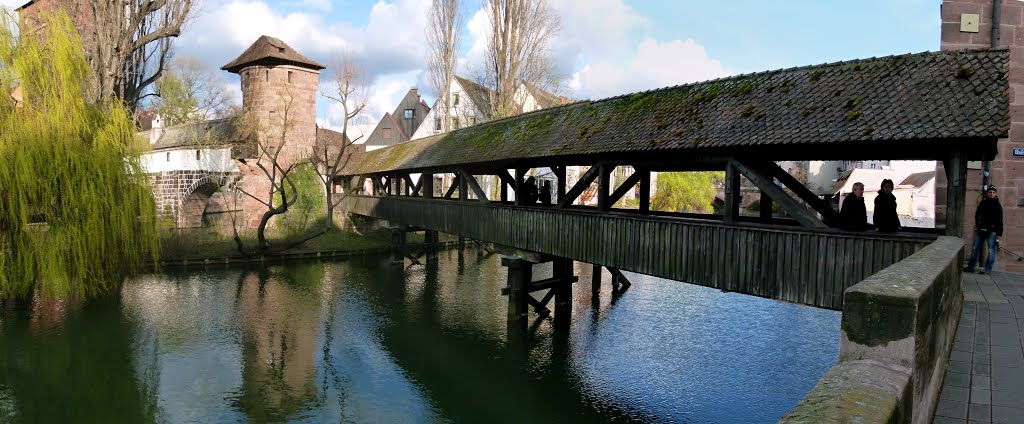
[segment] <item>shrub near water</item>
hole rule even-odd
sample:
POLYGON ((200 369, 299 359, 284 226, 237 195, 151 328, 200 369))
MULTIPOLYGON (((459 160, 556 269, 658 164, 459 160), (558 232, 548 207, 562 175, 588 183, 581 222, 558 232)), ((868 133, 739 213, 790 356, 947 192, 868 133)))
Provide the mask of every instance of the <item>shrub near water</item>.
POLYGON ((147 254, 156 260, 157 248, 155 206, 140 163, 141 146, 137 142, 130 112, 113 99, 101 105, 87 104, 82 92, 91 86, 80 39, 65 14, 50 16, 41 31, 20 38, 11 32, 11 17, 0 13, 0 206, 0 299, 27 296, 34 291, 45 298, 83 298, 117 286, 124 274, 136 271, 147 254), (24 101, 18 107, 7 92, 20 85, 24 101))

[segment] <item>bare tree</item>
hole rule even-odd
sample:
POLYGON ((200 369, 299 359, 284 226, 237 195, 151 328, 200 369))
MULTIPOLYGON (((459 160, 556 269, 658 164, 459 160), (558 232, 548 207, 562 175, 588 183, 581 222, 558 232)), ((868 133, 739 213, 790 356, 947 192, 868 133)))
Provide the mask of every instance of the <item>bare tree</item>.
MULTIPOLYGON (((349 138, 349 121, 361 113, 368 102, 369 89, 364 70, 355 61, 351 53, 345 52, 340 55, 334 70, 333 92, 322 91, 321 95, 336 102, 342 109, 342 129, 340 138, 336 140, 326 132, 318 131, 317 142, 314 151, 314 160, 325 189, 326 205, 325 230, 333 229, 333 210, 344 198, 334 193, 335 182, 351 155, 351 146, 355 140, 349 138)), ((343 193, 347 193, 353 189, 352 184, 345 184, 343 193)))
POLYGON ((179 36, 190 15, 193 0, 94 0, 88 4, 94 23, 78 28, 85 40, 86 56, 92 68, 94 81, 90 97, 95 103, 110 98, 119 98, 133 109, 137 107, 148 87, 160 78, 170 54, 173 39, 179 36))
POLYGON ((156 92, 157 98, 153 103, 166 125, 174 125, 183 123, 208 120, 216 116, 230 116, 233 103, 233 95, 224 89, 223 81, 219 74, 214 71, 199 59, 191 56, 175 57, 169 68, 156 83, 156 92))
POLYGON ((449 93, 449 86, 454 77, 455 69, 460 38, 458 33, 462 30, 463 19, 459 6, 459 0, 432 0, 428 23, 426 30, 428 49, 426 58, 429 81, 436 94, 442 100, 443 110, 438 112, 442 117, 442 130, 447 133, 451 128, 451 101, 449 93))
POLYGON ((253 184, 249 187, 235 186, 236 191, 262 205, 266 208, 262 215, 257 228, 257 248, 247 249, 238 233, 237 204, 232 213, 233 236, 240 253, 244 255, 268 252, 271 248, 266 236, 266 228, 271 218, 285 213, 298 199, 300 193, 291 175, 295 167, 309 162, 291 158, 287 155, 282 156, 290 137, 290 132, 295 124, 295 111, 294 98, 286 89, 276 93, 282 100, 279 112, 265 118, 254 113, 244 113, 238 123, 242 136, 252 141, 246 145, 251 151, 236 152, 235 157, 246 157, 250 159, 240 159, 242 166, 249 175, 242 178, 253 184))
POLYGON ((560 19, 550 7, 547 0, 488 0, 486 4, 491 31, 488 41, 484 86, 491 89, 490 105, 493 118, 497 119, 521 113, 523 99, 516 95, 518 88, 524 84, 546 91, 554 91, 557 86, 557 78, 554 74, 553 61, 549 51, 549 41, 561 28, 560 19))

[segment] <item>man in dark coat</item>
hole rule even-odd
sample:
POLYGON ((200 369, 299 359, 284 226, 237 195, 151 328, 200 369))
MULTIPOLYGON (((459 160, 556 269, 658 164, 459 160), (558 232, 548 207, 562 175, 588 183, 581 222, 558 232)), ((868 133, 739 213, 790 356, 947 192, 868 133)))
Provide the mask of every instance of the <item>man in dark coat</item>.
POLYGON ((840 228, 851 231, 861 231, 869 228, 866 218, 866 208, 863 196, 864 190, 864 185, 859 182, 853 184, 852 192, 844 199, 840 212, 840 228))
POLYGON ((895 197, 892 193, 894 186, 894 182, 889 179, 884 179, 881 184, 881 187, 874 201, 875 207, 873 221, 879 232, 894 232, 899 231, 901 227, 897 212, 897 205, 895 197))
POLYGON ((988 247, 988 254, 984 269, 981 274, 991 273, 994 265, 997 249, 1003 229, 1003 218, 1002 209, 995 186, 989 186, 975 213, 975 235, 971 257, 965 272, 973 272, 980 259, 980 250, 982 243, 986 243, 988 247))

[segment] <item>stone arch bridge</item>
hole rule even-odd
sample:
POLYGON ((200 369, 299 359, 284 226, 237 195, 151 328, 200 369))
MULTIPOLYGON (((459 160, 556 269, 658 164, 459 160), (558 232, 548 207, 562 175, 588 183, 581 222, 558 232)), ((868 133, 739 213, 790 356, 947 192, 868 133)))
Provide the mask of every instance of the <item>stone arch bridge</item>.
POLYGON ((219 202, 212 202, 215 192, 230 192, 242 175, 238 172, 219 172, 200 170, 186 170, 155 173, 150 175, 150 181, 156 203, 158 213, 173 218, 176 228, 194 228, 202 226, 204 214, 214 210, 219 212, 228 211, 233 206, 219 202))

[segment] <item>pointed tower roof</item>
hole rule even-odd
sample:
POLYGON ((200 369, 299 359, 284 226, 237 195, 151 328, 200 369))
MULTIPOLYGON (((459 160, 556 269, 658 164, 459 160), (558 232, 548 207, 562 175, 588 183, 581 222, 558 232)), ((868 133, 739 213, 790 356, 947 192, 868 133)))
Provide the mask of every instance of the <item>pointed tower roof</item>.
POLYGON ((220 69, 234 73, 238 73, 242 68, 252 65, 293 65, 309 69, 320 70, 326 67, 300 54, 281 40, 267 35, 263 35, 238 57, 220 69))

